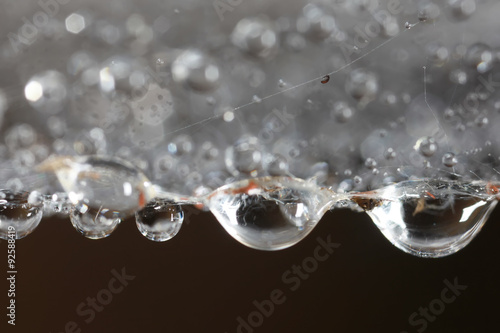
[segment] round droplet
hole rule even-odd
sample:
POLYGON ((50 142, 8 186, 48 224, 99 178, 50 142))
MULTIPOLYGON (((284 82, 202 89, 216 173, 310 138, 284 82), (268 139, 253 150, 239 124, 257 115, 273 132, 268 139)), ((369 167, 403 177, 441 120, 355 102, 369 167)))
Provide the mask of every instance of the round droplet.
POLYGON ((465 19, 471 16, 476 10, 476 1, 474 0, 449 0, 448 3, 451 8, 451 14, 452 12, 454 18, 459 19, 465 19))
POLYGON ((469 47, 465 56, 465 62, 470 66, 477 69, 478 73, 484 73, 488 71, 492 68, 495 59, 492 51, 490 47, 483 43, 476 43, 469 47))
POLYGON ((245 18, 238 22, 231 35, 231 40, 233 44, 242 50, 258 57, 265 58, 272 56, 277 49, 278 43, 278 36, 272 25, 264 19, 260 18, 245 18))
POLYGON ((330 77, 331 76, 327 75, 323 77, 321 81, 322 84, 325 84, 329 82, 330 78, 330 77))
POLYGON ((375 159, 371 158, 367 158, 365 161, 365 166, 370 169, 374 169, 377 165, 377 163, 375 159))
POLYGON ((192 89, 199 92, 208 92, 213 90, 218 87, 220 80, 220 73, 219 68, 214 61, 200 51, 196 50, 186 50, 180 54, 172 64, 172 76, 175 81, 182 84, 185 84, 192 89))
POLYGON ((467 73, 461 69, 457 69, 450 72, 450 73, 449 77, 451 82, 456 84, 465 85, 467 82, 467 73))
POLYGON ((451 167, 455 166, 458 162, 457 158, 456 158, 455 154, 451 153, 447 153, 443 155, 442 160, 443 165, 448 166, 446 167, 451 167))
POLYGON ((121 221, 120 212, 101 207, 93 207, 83 202, 78 202, 72 209, 70 213, 70 219, 72 224, 75 229, 89 239, 99 239, 107 237, 113 232, 121 221))
POLYGON ((246 136, 240 139, 231 147, 229 147, 226 151, 225 159, 227 170, 237 176, 239 173, 248 174, 254 177, 258 175, 258 173, 262 171, 263 153, 263 148, 259 142, 258 138, 250 136, 246 136))
POLYGON ((408 30, 412 28, 412 24, 408 23, 410 22, 405 22, 405 29, 409 29, 408 30))
POLYGON ((458 251, 467 245, 477 234, 486 221, 498 201, 492 200, 486 196, 483 200, 477 193, 486 193, 485 189, 468 184, 422 181, 418 182, 412 181, 389 186, 379 191, 380 197, 386 199, 376 201, 372 210, 367 212, 385 237, 397 247, 405 252, 422 257, 441 257, 449 255, 458 251))
POLYGON ((397 155, 396 151, 392 148, 388 148, 385 152, 384 156, 385 156, 386 159, 390 160, 394 159, 397 155))
POLYGON ((32 107, 41 112, 49 114, 54 114, 59 113, 63 109, 67 96, 67 85, 65 77, 59 72, 52 70, 48 70, 31 77, 24 89, 25 96, 32 107))
POLYGON ((321 8, 313 4, 307 4, 303 9, 303 15, 298 18, 297 23, 297 31, 306 35, 315 40, 322 40, 327 38, 333 35, 337 31, 338 31, 334 17, 325 13, 321 8))
POLYGON ((141 234, 150 240, 158 242, 166 241, 174 237, 180 230, 184 218, 184 214, 180 205, 177 205, 164 200, 156 199, 149 203, 140 211, 136 213, 136 224, 141 234))
POLYGON ((354 110, 345 102, 336 102, 334 105, 330 115, 337 121, 340 123, 344 123, 348 121, 352 118, 354 114, 354 110))
POLYGON ((0 190, 0 238, 4 239, 8 239, 10 235, 14 235, 14 239, 20 239, 31 233, 38 225, 42 219, 43 211, 43 206, 39 200, 32 200, 30 194, 26 192, 15 192, 8 190, 0 190))
POLYGON ((420 1, 418 5, 418 18, 420 22, 425 22, 428 20, 435 20, 439 17, 440 13, 440 10, 438 6, 434 3, 430 1, 420 1))
POLYGON ((308 183, 288 178, 261 178, 230 184, 218 189, 209 198, 209 207, 211 211, 229 234, 241 243, 252 248, 264 250, 277 250, 289 247, 297 243, 309 234, 326 211, 330 207, 331 195, 327 195, 308 183))
POLYGON ((358 100, 370 101, 374 99, 378 91, 379 87, 378 80, 375 74, 364 69, 355 69, 349 73, 346 82, 346 92, 350 94, 354 98, 358 100))
POLYGON ((422 155, 426 157, 430 157, 434 155, 438 148, 437 144, 434 138, 432 137, 423 137, 418 140, 414 148, 422 155))

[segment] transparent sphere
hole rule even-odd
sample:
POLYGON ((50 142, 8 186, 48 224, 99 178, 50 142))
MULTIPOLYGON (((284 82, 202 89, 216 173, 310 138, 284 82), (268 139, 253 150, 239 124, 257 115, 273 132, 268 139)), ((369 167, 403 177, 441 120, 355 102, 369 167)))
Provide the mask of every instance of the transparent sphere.
POLYGON ((299 242, 311 232, 330 205, 332 197, 314 187, 308 183, 290 178, 278 177, 274 178, 270 177, 238 182, 221 187, 209 196, 209 208, 227 232, 239 242, 249 247, 262 250, 277 250, 289 247, 299 242))
POLYGON ((14 232, 16 239, 20 239, 28 235, 37 227, 43 216, 43 205, 37 200, 31 200, 30 194, 26 192, 13 192, 9 190, 0 190, 0 238, 4 239, 8 239, 9 230, 14 232))
POLYGON ((93 207, 85 203, 80 202, 73 207, 70 213, 70 219, 72 224, 75 229, 89 239, 99 239, 107 237, 113 232, 121 221, 120 213, 103 207, 93 207))
POLYGON ((407 181, 379 190, 380 199, 370 201, 368 212, 373 221, 389 241, 405 252, 422 257, 441 257, 455 253, 467 245, 479 232, 498 201, 486 195, 481 197, 480 193, 488 193, 483 185, 463 185, 451 182, 427 181, 407 181))
POLYGON ((150 240, 158 242, 166 241, 174 237, 179 231, 182 225, 184 218, 184 214, 180 205, 177 205, 165 200, 156 199, 149 203, 140 211, 136 213, 136 224, 141 234, 150 240))

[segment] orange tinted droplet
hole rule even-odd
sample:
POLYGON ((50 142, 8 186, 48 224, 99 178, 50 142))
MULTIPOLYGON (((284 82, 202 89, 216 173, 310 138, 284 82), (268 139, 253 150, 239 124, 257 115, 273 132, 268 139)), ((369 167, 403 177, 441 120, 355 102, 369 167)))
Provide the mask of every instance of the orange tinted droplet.
POLYGON ((330 78, 330 77, 331 76, 327 75, 323 77, 321 81, 322 84, 325 84, 329 82, 330 78))

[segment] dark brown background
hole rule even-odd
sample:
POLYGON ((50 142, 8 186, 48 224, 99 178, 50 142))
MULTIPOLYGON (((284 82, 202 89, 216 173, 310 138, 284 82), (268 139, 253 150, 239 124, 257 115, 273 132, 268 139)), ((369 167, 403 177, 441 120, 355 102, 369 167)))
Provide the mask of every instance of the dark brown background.
MULTIPOLYGON (((268 299, 271 290, 280 289, 285 292, 286 303, 276 306, 274 313, 253 332, 417 332, 408 322, 409 315, 440 296, 444 278, 452 281, 455 277, 468 287, 424 332, 498 332, 498 302, 500 295, 498 261, 500 250, 498 246, 500 212, 497 208, 481 233, 468 247, 456 254, 442 259, 420 259, 401 252, 388 242, 365 215, 342 210, 329 213, 306 240, 289 249, 276 252, 261 252, 244 247, 231 238, 209 213, 191 214, 179 234, 167 243, 154 243, 141 236, 132 220, 124 222, 109 238, 96 241, 89 240, 78 234, 66 219, 45 220, 33 234, 17 243, 17 326, 7 326, 4 313, 0 332, 63 332, 67 321, 75 321, 84 332, 237 332, 237 316, 245 318, 255 309, 252 301, 268 299), (319 236, 326 238, 328 234, 340 247, 293 293, 282 280, 282 273, 312 254, 319 236), (88 297, 95 297, 100 290, 107 287, 113 268, 119 271, 123 268, 136 278, 88 324, 76 312, 77 306, 88 297)), ((6 241, 0 247, 6 262, 6 241)), ((6 292, 2 291, 4 302, 2 308, 6 307, 6 292)), ((2 288, 8 290, 5 281, 2 288)))

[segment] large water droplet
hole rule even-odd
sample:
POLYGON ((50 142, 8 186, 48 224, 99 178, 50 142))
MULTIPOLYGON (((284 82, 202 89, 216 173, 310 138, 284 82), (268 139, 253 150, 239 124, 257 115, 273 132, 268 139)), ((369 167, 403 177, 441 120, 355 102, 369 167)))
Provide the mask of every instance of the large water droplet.
POLYGON ((257 249, 266 250, 277 250, 289 247, 297 243, 309 234, 329 207, 332 200, 331 192, 321 189, 309 183, 285 177, 263 178, 242 181, 221 187, 209 196, 209 208, 229 234, 244 245, 257 249))
POLYGON ((73 207, 70 215, 70 219, 74 228, 86 237, 92 239, 100 239, 109 236, 116 228, 121 221, 120 212, 101 207, 92 207, 82 202, 80 202, 73 207))
POLYGON ((38 225, 42 218, 43 213, 42 204, 37 200, 31 200, 31 196, 26 192, 13 192, 9 190, 0 190, 0 238, 4 239, 8 239, 9 230, 14 232, 16 240, 24 237, 31 233, 38 225))
POLYGON ((180 205, 173 204, 167 201, 161 200, 155 200, 147 204, 141 211, 136 213, 136 224, 141 234, 150 240, 160 242, 166 241, 174 237, 179 231, 182 225, 184 214, 180 205))
POLYGON ((485 186, 434 181, 430 182, 422 181, 416 182, 412 181, 386 187, 378 191, 382 199, 372 201, 368 213, 374 222, 388 240, 405 252, 422 257, 441 257, 457 252, 468 244, 480 230, 498 201, 486 195, 485 186))
POLYGON ((41 171, 54 171, 73 205, 82 203, 94 208, 105 209, 118 212, 121 218, 131 215, 144 206, 154 197, 154 190, 150 182, 142 172, 127 162, 116 158, 108 158, 93 156, 86 156, 82 157, 59 157, 48 160, 37 168, 41 171))

